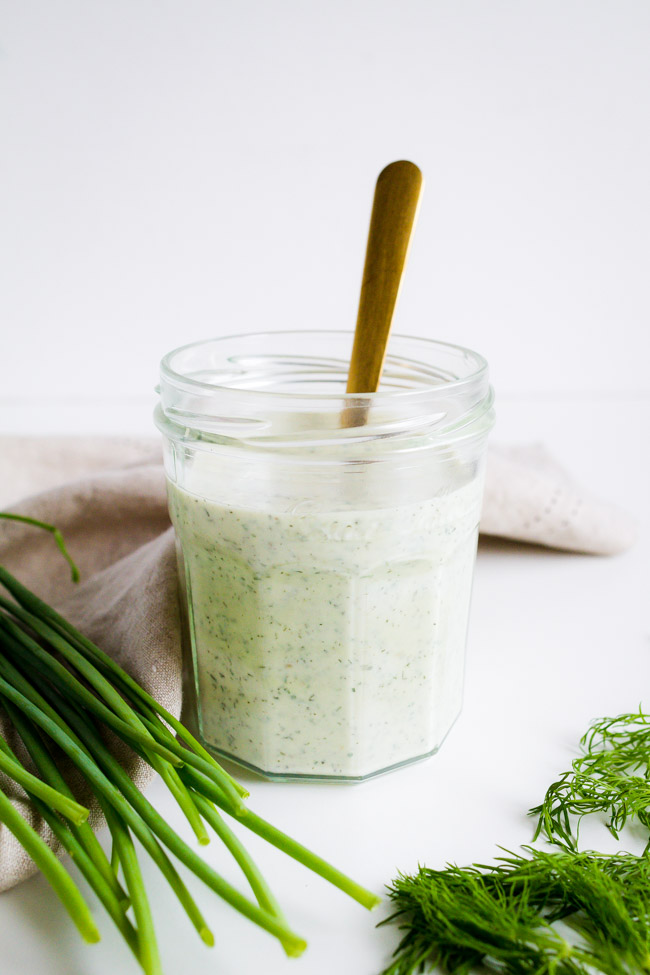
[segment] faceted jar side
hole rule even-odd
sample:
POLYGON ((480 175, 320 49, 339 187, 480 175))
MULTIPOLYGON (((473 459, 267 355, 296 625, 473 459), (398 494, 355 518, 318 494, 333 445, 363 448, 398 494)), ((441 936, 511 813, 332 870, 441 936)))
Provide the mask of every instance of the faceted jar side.
POLYGON ((273 513, 222 505, 170 485, 170 509, 183 554, 201 736, 210 748, 269 777, 359 779, 429 755, 437 749, 461 708, 465 642, 481 490, 479 477, 446 496, 390 509, 348 510, 307 514, 273 513))

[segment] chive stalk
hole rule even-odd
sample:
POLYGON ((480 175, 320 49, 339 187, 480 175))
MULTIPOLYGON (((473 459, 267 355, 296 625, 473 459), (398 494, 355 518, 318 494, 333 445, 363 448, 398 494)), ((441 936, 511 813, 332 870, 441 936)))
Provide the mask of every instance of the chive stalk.
MULTIPOLYGON (((247 808, 244 815, 236 817, 243 825, 335 886, 366 908, 371 910, 380 903, 380 898, 356 882, 319 856, 247 808)), ((218 806, 231 815, 235 812, 230 808, 228 799, 210 782, 193 769, 185 766, 179 773, 186 783, 198 792, 209 798, 218 806)))
POLYGON ((222 841, 242 870, 261 908, 283 920, 284 916, 279 904, 270 889, 259 869, 244 846, 228 825, 212 803, 199 793, 193 793, 194 799, 201 814, 222 841))
POLYGON ((149 902, 146 893, 132 838, 120 818, 110 809, 106 809, 107 821, 122 869, 133 907, 134 916, 136 921, 140 962, 146 975, 162 975, 162 970, 149 902))
POLYGON ((79 825, 87 820, 89 813, 88 809, 45 783, 25 769, 19 762, 11 758, 8 747, 4 740, 0 735, 0 771, 15 781, 27 792, 38 797, 75 824, 79 825))
MULTIPOLYGON (((149 741, 157 741, 144 724, 135 710, 127 704, 119 693, 91 661, 69 641, 40 616, 22 606, 17 606, 0 595, 0 606, 32 629, 45 640, 71 664, 78 669, 80 673, 114 711, 117 716, 146 737, 145 746, 149 748, 149 741)), ((245 810, 239 792, 232 784, 232 778, 215 762, 212 767, 213 775, 220 779, 224 789, 230 796, 236 814, 245 810)), ((0 580, 6 584, 3 574, 4 570, 0 565, 0 580)), ((34 597, 36 609, 41 605, 41 601, 34 597)), ((14 595, 23 594, 21 586, 14 595)), ((151 764, 159 771, 159 767, 153 760, 151 764)))
MULTIPOLYGON (((117 811, 133 831, 168 881, 203 941, 210 945, 214 943, 211 931, 177 872, 155 839, 150 829, 131 806, 111 780, 105 775, 74 731, 60 717, 55 722, 47 712, 53 710, 47 701, 43 710, 0 676, 0 695, 10 700, 50 737, 78 767, 93 787, 97 795, 117 811)), ((133 787, 139 797, 140 793, 113 757, 108 753, 112 765, 133 787)), ((36 697, 42 696, 35 692, 36 697)))
POLYGON ((54 540, 61 553, 70 566, 71 571, 71 575, 73 582, 78 582, 80 577, 78 568, 67 550, 63 537, 59 529, 53 525, 27 516, 19 515, 7 512, 0 512, 0 518, 14 521, 26 524, 46 531, 53 535, 54 540))
POLYGON ((0 819, 14 835, 52 886, 84 940, 90 944, 100 941, 100 936, 93 919, 92 915, 75 883, 58 859, 38 834, 29 825, 0 789, 0 819))
POLYGON ((80 652, 101 666, 102 671, 111 674, 118 683, 122 691, 127 692, 162 718, 191 750, 211 765, 215 772, 227 779, 240 798, 245 798, 249 792, 220 766, 216 760, 182 723, 144 689, 106 653, 78 630, 68 621, 16 579, 5 567, 0 565, 0 582, 14 597, 19 605, 29 612, 45 621, 80 652))
MULTIPOLYGON (((46 676, 50 670, 58 683, 65 685, 67 693, 74 697, 121 736, 140 744, 160 755, 172 764, 178 766, 182 764, 182 756, 170 750, 149 734, 126 722, 94 695, 57 660, 11 620, 0 615, 0 628, 12 643, 16 650, 22 654, 26 652, 33 658, 34 665, 46 676)), ((10 605, 0 597, 0 605, 10 605)))
MULTIPOLYGON (((242 801, 248 793, 183 725, 96 645, 0 566, 0 581, 16 602, 0 597, 0 698, 22 739, 41 778, 29 777, 7 745, 0 742, 0 768, 11 768, 33 792, 36 804, 64 848, 71 854, 148 975, 160 975, 160 963, 152 920, 133 841, 135 837, 163 874, 205 944, 214 945, 214 937, 162 845, 237 911, 276 937, 290 956, 302 953, 306 943, 292 931, 262 874, 217 807, 369 908, 379 899, 316 855, 249 810, 242 801), (209 839, 206 826, 210 826, 241 868, 256 902, 251 901, 203 861, 142 795, 103 742, 97 721, 106 726, 161 775, 202 844, 209 839), (46 741, 60 748, 85 778, 104 813, 114 840, 110 864, 87 824, 62 823, 52 798, 79 806, 52 759, 46 741), (130 895, 136 928, 125 914, 130 902, 117 879, 120 868, 130 895)), ((42 839, 27 838, 40 864, 42 839)), ((84 912, 76 914, 76 923, 91 935, 84 912)), ((31 829, 9 802, 13 815, 23 823, 22 836, 31 829)), ((39 523, 16 516, 16 520, 39 523)))
POLYGON ((291 947, 291 954, 300 955, 306 946, 304 941, 276 918, 270 915, 248 900, 198 856, 172 828, 139 791, 128 776, 115 760, 96 733, 73 713, 66 703, 61 700, 60 708, 66 719, 96 759, 97 763, 110 777, 122 802, 130 804, 120 809, 125 820, 133 819, 133 811, 139 820, 143 821, 165 846, 209 887, 238 911, 291 947))
POLYGON ((35 808, 48 824, 61 845, 70 855, 78 868, 94 891, 137 959, 139 960, 139 948, 137 934, 132 924, 126 915, 124 905, 117 898, 81 845, 71 832, 44 803, 37 799, 32 799, 35 808))
MULTIPOLYGON (((113 904, 117 904, 120 911, 125 911, 129 905, 129 899, 121 887, 91 827, 85 822, 78 826, 65 827, 56 816, 47 817, 48 807, 40 802, 39 810, 64 846, 73 857, 109 912, 113 917, 113 904), (69 842, 63 842, 61 831, 57 831, 57 825, 71 834, 69 842), (81 865, 85 857, 92 868, 93 878, 88 875, 88 871, 81 865), (110 909, 107 903, 106 898, 100 891, 104 884, 109 890, 110 909), (95 873, 99 878, 101 884, 95 878, 95 873)), ((37 770, 44 780, 72 798, 72 794, 39 736, 38 730, 11 702, 4 700, 5 709, 22 740, 37 770)))

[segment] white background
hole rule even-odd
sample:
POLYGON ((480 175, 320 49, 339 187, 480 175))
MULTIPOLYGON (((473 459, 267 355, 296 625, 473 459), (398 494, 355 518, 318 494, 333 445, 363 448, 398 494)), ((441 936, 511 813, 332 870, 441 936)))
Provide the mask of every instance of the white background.
POLYGON ((381 168, 394 158, 410 158, 422 166, 426 188, 395 329, 472 346, 488 356, 498 396, 556 393, 647 394, 650 238, 650 5, 643 0, 511 2, 344 0, 229 0, 114 0, 110 2, 3 0, 0 48, 0 210, 2 217, 3 428, 83 427, 95 421, 94 404, 120 401, 109 427, 147 429, 159 357, 173 347, 212 335, 272 327, 353 327, 374 179, 381 168), (65 420, 56 418, 44 405, 66 404, 65 420))
MULTIPOLYGON (((638 516, 641 540, 632 551, 612 559, 596 559, 495 544, 482 545, 477 566, 464 715, 435 760, 354 789, 253 784, 254 807, 380 892, 398 869, 492 858, 497 843, 513 847, 531 838, 525 812, 569 761, 577 738, 595 716, 634 708, 647 692, 650 461, 649 297, 650 233, 650 5, 643 0, 400 1, 110 0, 1 1, 0 6, 0 206, 2 367, 0 433, 150 432, 158 360, 169 348, 213 335, 278 327, 353 327, 374 179, 387 161, 409 157, 423 168, 426 186, 395 329, 472 346, 488 357, 497 394, 497 440, 542 440, 584 484, 638 516)), ((311 942, 302 961, 288 962, 268 938, 201 893, 219 943, 212 954, 197 943, 152 869, 148 876, 168 975, 185 972, 377 975, 397 938, 325 885, 260 849, 259 855, 292 922, 311 942)), ((0 898, 3 973, 103 974, 135 970, 98 908, 105 943, 92 950, 81 945, 44 882, 36 878, 0 898)), ((174 810, 156 786, 151 795, 170 819, 174 810)), ((208 850, 211 863, 224 870, 218 850, 208 850)))

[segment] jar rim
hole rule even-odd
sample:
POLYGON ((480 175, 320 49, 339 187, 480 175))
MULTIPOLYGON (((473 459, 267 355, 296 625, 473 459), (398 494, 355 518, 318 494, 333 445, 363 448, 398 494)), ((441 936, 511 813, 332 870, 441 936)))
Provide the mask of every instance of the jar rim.
POLYGON ((391 337, 398 342, 414 343, 424 349, 435 349, 458 354, 459 361, 471 361, 477 367, 466 375, 410 389, 380 389, 374 392, 348 394, 340 392, 309 392, 302 390, 298 393, 289 393, 285 390, 242 388, 225 383, 205 382, 173 368, 172 361, 184 353, 204 347, 219 346, 230 341, 249 341, 258 338, 303 336, 307 335, 320 336, 353 337, 352 331, 340 329, 282 329, 231 334, 189 343, 172 350, 163 357, 160 364, 161 377, 178 386, 214 393, 227 391, 230 396, 242 396, 273 400, 284 398, 298 398, 308 401, 318 401, 340 403, 342 395, 353 396, 355 400, 375 404, 394 403, 396 399, 413 399, 430 396, 433 388, 449 392, 480 381, 487 376, 488 362, 481 354, 461 345, 423 337, 396 333, 391 337))
POLYGON ((435 340, 393 334, 382 374, 382 388, 372 393, 347 393, 346 388, 353 333, 346 330, 286 330, 236 334, 190 343, 168 353, 161 362, 159 407, 156 413, 156 425, 175 439, 225 442, 276 450, 312 446, 327 449, 333 444, 357 446, 363 441, 387 439, 406 448, 415 437, 421 445, 443 437, 455 440, 476 434, 490 418, 493 399, 486 360, 478 353, 464 347, 435 340))

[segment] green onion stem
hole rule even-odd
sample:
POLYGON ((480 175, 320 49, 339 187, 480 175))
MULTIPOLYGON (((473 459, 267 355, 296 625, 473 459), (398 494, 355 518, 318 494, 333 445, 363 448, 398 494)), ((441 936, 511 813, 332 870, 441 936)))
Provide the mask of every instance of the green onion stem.
MULTIPOLYGON (((64 637, 41 618, 1 597, 0 605, 42 637, 70 663, 74 666, 110 706, 113 712, 135 731, 140 736, 145 735, 143 743, 146 749, 156 751, 161 747, 133 709, 124 700, 112 684, 102 675, 93 662, 89 660, 64 637)), ((236 810, 243 811, 245 808, 238 793, 230 783, 230 777, 220 769, 220 777, 223 781, 224 790, 229 793, 236 810)), ((197 823, 192 817, 189 803, 181 800, 181 806, 195 828, 197 823)), ((160 766, 147 751, 143 756, 158 772, 162 771, 160 766)), ((208 834, 198 832, 197 836, 200 842, 205 842, 208 834)), ((178 764, 178 759, 169 752, 173 764, 178 764)), ((95 699, 90 693, 85 703, 95 699)), ((15 632, 11 631, 11 635, 18 639, 15 632)), ((20 634, 19 628, 14 625, 14 629, 20 634)), ((7 629, 10 621, 4 621, 7 629)), ((94 702, 91 707, 98 710, 94 702)), ((178 798, 179 789, 174 794, 178 798)), ((112 714, 110 721, 114 725, 112 714)))
MULTIPOLYGON (((249 794, 175 717, 157 702, 110 657, 0 566, 0 581, 16 600, 17 605, 0 596, 0 607, 47 642, 54 651, 58 651, 103 700, 99 700, 73 676, 69 681, 67 668, 45 664, 46 650, 32 648, 32 663, 39 662, 38 673, 46 671, 46 682, 38 675, 33 680, 36 691, 10 663, 0 657, 0 692, 63 749, 91 783, 109 819, 118 815, 122 830, 131 830, 164 873, 204 940, 213 942, 212 936, 155 836, 169 848, 203 882, 244 915, 277 937, 289 954, 300 954, 306 944, 288 928, 275 899, 253 861, 211 803, 370 909, 380 902, 378 897, 245 807, 241 798, 249 794), (252 903, 215 872, 178 836, 139 791, 103 743, 87 710, 109 725, 162 775, 199 837, 206 835, 201 816, 215 830, 245 873, 258 904, 252 903)), ((3 625, 13 657, 29 637, 14 623, 3 625)), ((113 868, 123 861, 124 834, 114 845, 113 868)))
MULTIPOLYGON (((171 862, 158 842, 147 820, 147 812, 155 812, 153 808, 139 791, 130 778, 97 736, 87 720, 69 706, 52 687, 46 685, 38 678, 34 679, 55 704, 80 736, 71 730, 69 734, 82 744, 82 748, 90 763, 86 773, 87 778, 93 778, 100 794, 98 798, 105 812, 108 803, 120 814, 159 868, 174 891, 202 940, 209 946, 214 945, 214 937, 205 920, 171 862), (103 759, 103 773, 97 761, 98 749, 103 759)), ((157 812, 155 815, 171 834, 176 835, 157 812)))
MULTIPOLYGON (((275 936, 296 955, 301 954, 306 946, 304 941, 276 918, 261 909, 257 904, 253 904, 216 872, 189 847, 137 789, 129 777, 114 759, 99 737, 61 702, 61 711, 92 753, 96 760, 119 786, 121 798, 125 797, 137 814, 168 848, 203 882, 239 912, 275 936)), ((129 820, 123 812, 123 818, 129 820)))
POLYGON ((116 846, 114 842, 112 842, 111 848, 110 865, 115 877, 118 878, 119 876, 119 858, 116 846))
POLYGON ((189 822, 202 846, 210 842, 206 830, 186 787, 170 767, 161 758, 169 758, 175 767, 181 764, 180 758, 163 746, 148 732, 142 732, 120 719, 79 682, 72 674, 10 620, 3 619, 0 615, 0 625, 16 650, 24 649, 32 656, 34 665, 46 679, 52 680, 59 689, 76 699, 132 744, 136 743, 141 746, 137 751, 161 775, 189 822), (156 754, 148 754, 152 749, 156 754))
MULTIPOLYGON (((146 824, 141 821, 138 827, 134 822, 131 826, 132 830, 147 853, 165 878, 203 942, 209 947, 214 946, 214 937, 198 907, 190 894, 171 861, 146 824)), ((112 860, 114 862, 116 874, 120 863, 117 847, 113 841, 112 860)), ((109 803, 100 796, 99 801, 108 821, 107 811, 111 808, 109 803)))
MULTIPOLYGON (((337 887, 370 911, 380 903, 379 897, 361 886, 323 859, 254 813, 247 808, 245 814, 235 817, 246 827, 337 887)), ((209 798, 230 815, 235 815, 224 795, 214 788, 212 783, 192 768, 184 767, 179 773, 186 783, 200 793, 209 798)))
POLYGON ((209 837, 191 794, 174 769, 161 762, 158 769, 159 773, 185 816, 200 845, 206 845, 210 842, 209 837))
MULTIPOLYGON (((176 768, 172 768, 161 762, 157 770, 182 811, 201 845, 207 845, 211 841, 197 809, 193 795, 180 777, 176 768)), ((143 751, 141 747, 134 746, 137 753, 143 758, 143 751)))
MULTIPOLYGON (((72 793, 39 735, 38 731, 16 706, 5 699, 4 706, 14 726, 18 732, 37 770, 43 779, 65 795, 74 798, 72 793)), ((118 901, 128 907, 128 898, 118 882, 116 877, 96 836, 88 822, 77 825, 71 825, 70 830, 118 901)))
MULTIPOLYGON (((143 733, 120 719, 90 692, 65 668, 18 627, 6 620, 9 635, 14 638, 16 647, 20 644, 33 655, 37 670, 47 679, 51 680, 60 691, 66 692, 129 741, 142 757, 160 774, 188 820, 199 842, 203 845, 209 843, 209 837, 186 786, 163 759, 169 758, 175 767, 182 764, 180 759, 147 733, 143 733), (148 754, 152 749, 156 754, 148 754)), ((0 616, 0 626, 4 622, 0 616)))
POLYGON ((230 852, 248 881, 260 907, 284 921, 284 915, 276 899, 272 893, 264 877, 246 849, 224 820, 212 803, 199 793, 193 792, 194 799, 201 814, 230 852))
POLYGON ((121 736, 134 741, 159 754, 176 767, 182 764, 181 758, 156 740, 148 733, 141 731, 118 716, 75 678, 73 674, 10 619, 0 615, 0 629, 4 630, 5 639, 9 638, 10 645, 23 656, 26 651, 41 664, 41 673, 65 687, 67 693, 72 695, 76 698, 121 736))
MULTIPOLYGON (((203 816, 219 837, 230 852, 245 876, 260 907, 277 918, 283 924, 288 925, 285 915, 256 864, 246 849, 210 802, 198 793, 193 793, 198 808, 203 816)), ((281 942, 287 956, 292 956, 292 945, 281 942)))
POLYGON ((0 771, 15 781, 27 792, 41 799, 68 819, 77 824, 82 824, 88 817, 90 810, 50 786, 42 780, 28 771, 17 761, 9 757, 11 753, 4 739, 0 736, 0 771))
POLYGON ((0 789, 0 819, 14 835, 52 886, 85 941, 89 943, 94 943, 100 941, 100 935, 96 927, 91 913, 76 885, 56 856, 19 813, 0 789))
POLYGON ((81 633, 68 621, 16 579, 5 567, 0 566, 0 581, 21 606, 36 616, 46 621, 75 646, 77 650, 118 680, 123 690, 128 693, 131 699, 136 698, 163 719, 194 753, 202 758, 211 765, 215 772, 226 778, 239 797, 246 797, 249 792, 224 770, 214 758, 183 724, 149 694, 107 654, 81 633))
POLYGON ((62 534, 56 526, 29 517, 6 512, 1 512, 0 518, 11 520, 33 526, 47 531, 52 534, 55 542, 60 551, 70 566, 72 578, 73 582, 78 582, 80 577, 79 571, 75 563, 67 550, 62 534))
MULTIPOLYGON (((3 597, 0 597, 0 606, 23 622, 44 639, 71 664, 75 667, 119 718, 145 736, 146 744, 154 740, 134 711, 124 700, 112 684, 67 640, 39 617, 22 608, 15 605, 3 597)), ((4 625, 8 626, 8 621, 4 620, 4 625)), ((32 646, 32 653, 36 652, 32 646)))
MULTIPOLYGON (((95 789, 102 808, 106 809, 105 803, 111 804, 127 823, 164 875, 203 941, 210 946, 214 943, 214 938, 206 922, 173 865, 156 840, 149 828, 111 780, 105 776, 82 741, 60 716, 54 721, 50 713, 57 714, 36 690, 32 689, 31 696, 42 701, 42 708, 0 676, 0 693, 10 700, 49 736, 68 756, 76 765, 95 789)), ((107 752, 112 764, 130 784, 136 794, 141 795, 127 775, 112 756, 107 752)), ((43 690, 51 696, 55 693, 44 685, 40 678, 35 678, 43 690)), ((57 695, 57 704, 68 713, 72 712, 57 695)), ((0 668, 3 662, 0 657, 0 668)))
POLYGON ((80 843, 73 834, 44 803, 37 799, 32 799, 34 807, 48 824, 64 849, 68 852, 122 935, 130 949, 139 961, 139 948, 136 932, 131 922, 126 915, 124 903, 118 899, 80 843))
POLYGON ((139 950, 139 960, 146 975, 162 975, 162 971, 151 911, 132 838, 118 815, 111 809, 106 809, 108 825, 115 844, 132 904, 136 925, 139 950))
MULTIPOLYGON (((208 762, 202 755, 198 755, 189 748, 180 744, 164 726, 158 717, 154 714, 149 715, 141 714, 141 719, 153 736, 176 754, 181 759, 184 765, 189 765, 201 772, 221 787, 224 792, 232 797, 232 791, 228 786, 236 781, 229 776, 225 778, 218 773, 223 772, 217 762, 208 762)), ((240 798, 249 795, 248 791, 243 789, 235 790, 240 798)))
MULTIPOLYGON (((20 694, 21 701, 23 699, 39 712, 43 714, 48 720, 74 741, 77 746, 83 750, 81 743, 67 726, 63 720, 36 689, 8 659, 0 653, 0 675, 8 685, 20 694)), ((28 713, 19 701, 17 705, 24 713, 28 713)), ((34 722, 41 727, 43 726, 38 722, 34 722)))
MULTIPOLYGON (((134 703, 138 701, 148 710, 148 725, 156 724, 169 734, 163 722, 167 723, 172 729, 180 740, 188 746, 179 753, 184 756, 188 750, 193 759, 186 759, 186 763, 193 764, 209 775, 205 766, 210 766, 215 773, 220 773, 229 781, 233 788, 241 798, 247 798, 250 794, 248 790, 224 769, 201 743, 191 733, 183 724, 135 683, 135 687, 140 693, 135 693, 129 684, 125 684, 124 689, 134 703), (200 759, 204 763, 201 767, 192 760, 200 759)), ((129 681, 132 679, 125 674, 129 681)))
POLYGON ((301 863, 348 895, 368 910, 372 910, 381 902, 381 898, 356 882, 310 850, 251 811, 247 809, 245 816, 241 817, 242 824, 270 843, 301 863))

